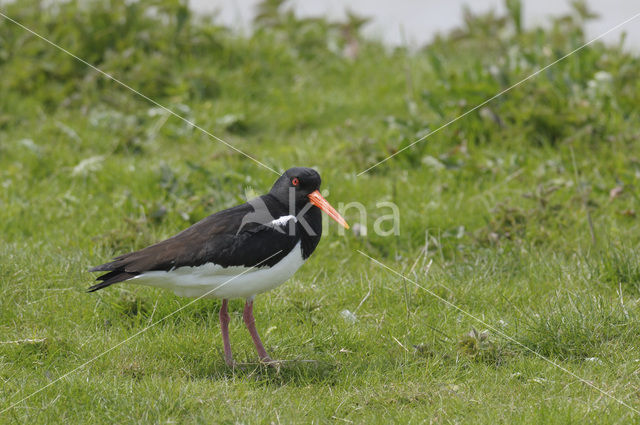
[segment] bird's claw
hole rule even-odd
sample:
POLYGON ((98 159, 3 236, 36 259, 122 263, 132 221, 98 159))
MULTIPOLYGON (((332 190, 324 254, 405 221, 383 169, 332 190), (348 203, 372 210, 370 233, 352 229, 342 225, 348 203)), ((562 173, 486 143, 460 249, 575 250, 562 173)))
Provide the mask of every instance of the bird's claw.
POLYGON ((261 358, 260 361, 261 364, 279 369, 281 368, 282 362, 278 360, 274 360, 267 356, 268 357, 261 358))

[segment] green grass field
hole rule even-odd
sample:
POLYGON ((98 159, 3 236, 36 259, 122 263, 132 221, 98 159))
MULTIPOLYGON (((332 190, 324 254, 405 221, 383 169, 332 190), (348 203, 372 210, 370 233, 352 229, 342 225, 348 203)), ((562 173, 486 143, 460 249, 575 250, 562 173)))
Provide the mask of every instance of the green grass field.
MULTIPOLYGON (((237 35, 173 1, 153 1, 153 8, 121 0, 55 3, 30 0, 0 5, 0 11, 278 171, 294 166, 313 166, 321 173, 326 194, 333 204, 360 202, 368 208, 368 235, 341 234, 333 221, 311 259, 288 283, 256 299, 256 320, 268 350, 275 358, 287 360, 280 369, 261 366, 241 319, 242 300, 232 301, 231 341, 236 359, 249 365, 232 371, 223 363, 217 300, 190 301, 159 290, 123 284, 93 294, 84 292, 95 277, 86 268, 172 235, 209 214, 245 201, 248 195, 268 191, 276 175, 8 21, 0 21, 0 423, 258 423, 605 424, 640 423, 640 313, 640 198, 640 57, 618 45, 592 44, 361 176, 357 174, 585 43, 583 27, 590 14, 580 2, 570 16, 556 18, 543 29, 521 29, 518 1, 509 1, 508 15, 465 16, 465 26, 416 51, 388 47, 359 35, 360 20, 354 16, 346 22, 297 18, 273 1, 264 2, 252 35, 237 35), (400 209, 400 235, 377 236, 372 222, 390 212, 377 204, 393 201, 400 209), (53 381, 130 337, 128 341, 58 381, 53 381), (403 279, 360 254, 358 249, 407 277, 403 279), (440 300, 434 294, 485 322, 486 326, 440 300), (177 312, 140 335, 135 334, 181 307, 177 312), (610 398, 581 381, 577 376, 609 394, 610 398), (577 375, 567 373, 534 353, 577 375)), ((344 214, 352 225, 361 221, 353 208, 344 214)))

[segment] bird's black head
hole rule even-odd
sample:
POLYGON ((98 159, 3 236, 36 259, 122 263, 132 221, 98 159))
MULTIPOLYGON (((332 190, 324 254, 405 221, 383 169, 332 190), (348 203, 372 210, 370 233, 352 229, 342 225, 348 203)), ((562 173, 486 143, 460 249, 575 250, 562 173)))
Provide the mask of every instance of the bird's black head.
POLYGON ((295 202, 295 212, 300 211, 310 203, 324 211, 331 217, 346 228, 349 228, 346 222, 328 202, 322 196, 319 191, 321 183, 321 178, 318 172, 310 168, 300 167, 295 167, 289 169, 283 173, 274 184, 269 193, 275 197, 284 204, 290 206, 291 202, 295 202))
POLYGON ((293 198, 297 206, 304 207, 309 201, 308 195, 320 188, 321 182, 321 178, 317 171, 310 168, 300 167, 295 167, 287 170, 278 179, 273 186, 270 193, 283 203, 288 206, 293 198))

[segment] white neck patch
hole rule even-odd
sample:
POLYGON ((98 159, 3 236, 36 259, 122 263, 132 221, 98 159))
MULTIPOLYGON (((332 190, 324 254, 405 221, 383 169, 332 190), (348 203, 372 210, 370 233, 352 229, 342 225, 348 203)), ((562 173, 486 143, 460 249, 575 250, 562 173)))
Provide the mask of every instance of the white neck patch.
POLYGON ((282 216, 269 222, 267 225, 272 227, 275 226, 282 226, 286 225, 289 221, 293 219, 295 223, 296 221, 297 223, 297 219, 295 216, 291 215, 285 215, 287 216, 282 216))

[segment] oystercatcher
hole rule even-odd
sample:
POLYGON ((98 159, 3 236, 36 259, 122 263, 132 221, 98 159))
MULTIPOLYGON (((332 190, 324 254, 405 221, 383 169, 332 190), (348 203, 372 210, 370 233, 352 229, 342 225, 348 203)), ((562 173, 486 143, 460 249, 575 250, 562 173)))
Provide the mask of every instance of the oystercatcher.
POLYGON ((234 366, 229 338, 228 327, 229 323, 228 300, 234 298, 246 299, 243 318, 262 362, 272 362, 263 345, 256 329, 253 313, 253 300, 256 295, 277 287, 289 279, 314 251, 321 237, 322 227, 321 209, 347 229, 349 225, 318 191, 322 180, 314 169, 297 167, 288 170, 278 178, 269 193, 241 205, 212 214, 176 235, 144 249, 119 256, 107 263, 91 268, 90 272, 108 272, 96 278, 100 282, 87 289, 92 292, 124 281, 172 290, 177 296, 192 297, 222 298, 222 305, 219 315, 226 364, 234 366))

